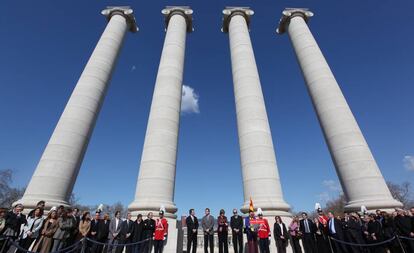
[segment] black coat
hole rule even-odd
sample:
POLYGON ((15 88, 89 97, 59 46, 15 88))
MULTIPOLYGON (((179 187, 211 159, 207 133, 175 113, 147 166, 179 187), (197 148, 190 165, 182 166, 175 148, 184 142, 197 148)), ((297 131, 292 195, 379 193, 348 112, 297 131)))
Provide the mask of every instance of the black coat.
MULTIPOLYGON (((342 222, 339 220, 335 218, 333 219, 335 231, 336 232, 336 236, 341 240, 343 240, 344 236, 342 225, 342 222)), ((330 235, 332 235, 332 233, 330 225, 331 219, 328 222, 328 230, 330 235)))
POLYGON ((22 214, 18 215, 13 212, 14 211, 8 211, 10 212, 6 213, 5 220, 5 227, 3 231, 4 233, 8 233, 5 235, 17 238, 19 236, 20 232, 21 225, 27 223, 26 216, 22 214))
POLYGON ((101 220, 97 220, 93 219, 91 222, 90 227, 91 238, 96 240, 97 236, 98 236, 99 224, 101 220), (94 235, 92 235, 92 233, 97 233, 94 235))
POLYGON ((399 235, 406 236, 408 237, 411 231, 412 232, 413 230, 412 221, 410 217, 406 216, 401 216, 399 215, 395 217, 394 222, 395 220, 395 225, 399 234, 399 235))
MULTIPOLYGON (((274 235, 275 240, 279 240, 281 239, 280 236, 282 236, 282 232, 280 227, 278 223, 274 223, 273 235, 274 235)), ((282 223, 283 231, 283 235, 285 239, 288 238, 288 232, 286 227, 284 223, 282 223)))
POLYGON ((147 219, 143 221, 143 239, 145 239, 152 238, 155 231, 155 224, 156 226, 155 220, 151 219, 147 219))
POLYGON ((234 216, 232 216, 230 222, 230 226, 233 232, 234 229, 239 229, 240 232, 244 231, 243 230, 243 218, 239 215, 238 214, 237 218, 234 216))
POLYGON ((122 222, 121 226, 120 237, 124 240, 128 240, 128 241, 132 240, 132 238, 134 231, 134 222, 131 220, 126 220, 122 222), (127 239, 127 234, 131 234, 130 235, 127 239))
POLYGON ((98 224, 98 228, 97 239, 99 241, 106 241, 108 238, 109 234, 109 230, 110 220, 100 220, 98 224))
POLYGON ((134 229, 133 238, 132 237, 133 242, 138 242, 142 240, 143 240, 143 235, 144 223, 142 220, 139 224, 136 220, 133 224, 134 225, 134 229))
POLYGON ((186 219, 187 231, 188 234, 190 234, 190 231, 193 235, 197 235, 197 232, 199 225, 197 217, 194 216, 194 222, 191 217, 192 216, 188 216, 186 219), (193 233, 192 230, 194 229, 197 231, 193 233))

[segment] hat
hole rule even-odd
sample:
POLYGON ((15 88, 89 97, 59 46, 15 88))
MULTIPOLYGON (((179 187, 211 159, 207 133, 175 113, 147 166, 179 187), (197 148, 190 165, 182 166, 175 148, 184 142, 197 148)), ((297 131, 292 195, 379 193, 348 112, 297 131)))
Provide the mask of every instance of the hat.
POLYGON ((258 208, 257 211, 257 215, 259 216, 263 216, 263 212, 261 208, 258 208))

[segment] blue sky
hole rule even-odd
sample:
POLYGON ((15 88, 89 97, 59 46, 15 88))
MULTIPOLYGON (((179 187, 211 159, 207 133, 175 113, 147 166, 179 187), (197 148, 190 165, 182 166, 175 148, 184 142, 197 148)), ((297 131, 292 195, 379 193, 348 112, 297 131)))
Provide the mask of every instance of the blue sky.
POLYGON ((285 199, 296 211, 312 209, 315 202, 322 202, 336 195, 340 190, 334 168, 308 95, 288 37, 276 35, 275 30, 284 7, 309 7, 315 14, 309 25, 340 85, 386 179, 395 182, 414 181, 414 121, 412 111, 414 107, 414 77, 413 73, 414 41, 412 12, 414 1, 269 1, 73 1, 7 1, 2 2, 3 11, 0 19, 0 169, 10 168, 16 171, 15 186, 26 185, 34 169, 81 72, 106 24, 105 18, 99 12, 107 5, 132 5, 140 31, 135 34, 128 34, 77 181, 74 191, 83 204, 112 203, 118 201, 128 205, 133 199, 149 109, 164 36, 164 22, 160 11, 166 5, 191 5, 194 10, 194 33, 188 35, 187 42, 184 84, 190 86, 198 95, 198 113, 186 113, 181 119, 175 198, 179 216, 193 206, 200 215, 207 205, 216 214, 220 208, 228 209, 241 206, 243 199, 228 40, 228 36, 221 33, 221 10, 226 6, 249 6, 256 11, 251 23, 251 36, 268 112, 285 199))

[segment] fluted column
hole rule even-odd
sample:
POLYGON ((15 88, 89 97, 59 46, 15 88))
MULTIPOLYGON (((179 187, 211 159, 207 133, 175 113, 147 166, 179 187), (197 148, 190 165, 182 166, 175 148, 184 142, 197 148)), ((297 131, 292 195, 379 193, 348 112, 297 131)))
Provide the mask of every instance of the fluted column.
POLYGON ((278 28, 278 33, 288 32, 300 66, 319 121, 347 201, 346 210, 359 210, 362 204, 369 209, 401 207, 401 203, 393 199, 375 160, 357 123, 328 64, 325 59, 307 25, 307 21, 314 14, 306 9, 285 9, 278 28))
POLYGON ((189 7, 183 6, 171 6, 162 11, 165 17, 166 27, 166 35, 159 66, 152 101, 142 154, 135 197, 134 201, 129 206, 129 210, 133 212, 146 213, 150 211, 157 212, 163 205, 166 210, 166 217, 175 218, 175 213, 177 209, 174 203, 174 196, 176 169, 177 145, 178 140, 183 73, 186 38, 186 33, 192 31, 192 11, 189 7))
POLYGON ((87 64, 86 65, 47 145, 22 199, 18 201, 28 207, 34 207, 39 200, 46 200, 46 207, 61 205, 68 205, 68 201, 73 189, 80 167, 104 99, 113 70, 121 48, 125 34, 129 30, 133 32, 137 31, 132 9, 128 7, 109 7, 101 12, 107 17, 108 23, 87 64))
POLYGON ((265 216, 274 215, 281 215, 288 216, 289 205, 284 201, 283 197, 275 155, 272 138, 258 72, 252 47, 249 34, 249 24, 251 15, 253 15, 253 11, 248 8, 229 7, 223 10, 223 26, 222 31, 229 34, 230 49, 234 89, 236 109, 242 172, 244 192, 244 203, 242 209, 244 213, 248 212, 250 198, 252 198, 256 207, 260 207, 264 212, 265 216))

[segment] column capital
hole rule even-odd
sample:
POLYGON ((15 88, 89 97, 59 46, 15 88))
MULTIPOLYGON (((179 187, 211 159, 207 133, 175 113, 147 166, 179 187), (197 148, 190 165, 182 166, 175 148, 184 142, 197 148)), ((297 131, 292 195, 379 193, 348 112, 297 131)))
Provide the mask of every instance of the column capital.
POLYGON ((226 8, 222 11, 223 15, 223 21, 221 31, 225 33, 228 33, 229 28, 229 24, 232 17, 236 15, 240 15, 244 17, 246 21, 248 28, 250 24, 250 18, 254 13, 254 11, 248 7, 234 7, 228 6, 230 7, 224 7, 226 8))
POLYGON ((187 32, 190 33, 194 31, 192 19, 193 10, 188 6, 167 6, 161 11, 165 18, 165 30, 167 30, 168 26, 170 20, 173 15, 180 15, 184 17, 186 21, 187 25, 187 32))
POLYGON ((290 22, 291 18, 298 16, 302 17, 305 21, 306 22, 308 22, 309 18, 313 16, 314 14, 306 8, 287 8, 282 12, 282 16, 279 22, 279 25, 276 31, 279 34, 283 34, 286 30, 286 29, 290 22))
POLYGON ((107 8, 101 11, 102 15, 106 16, 106 17, 108 21, 115 15, 120 15, 124 17, 126 19, 129 26, 129 30, 132 32, 137 32, 138 30, 138 26, 137 28, 135 17, 134 17, 132 8, 129 7, 131 6, 108 6, 107 8))

